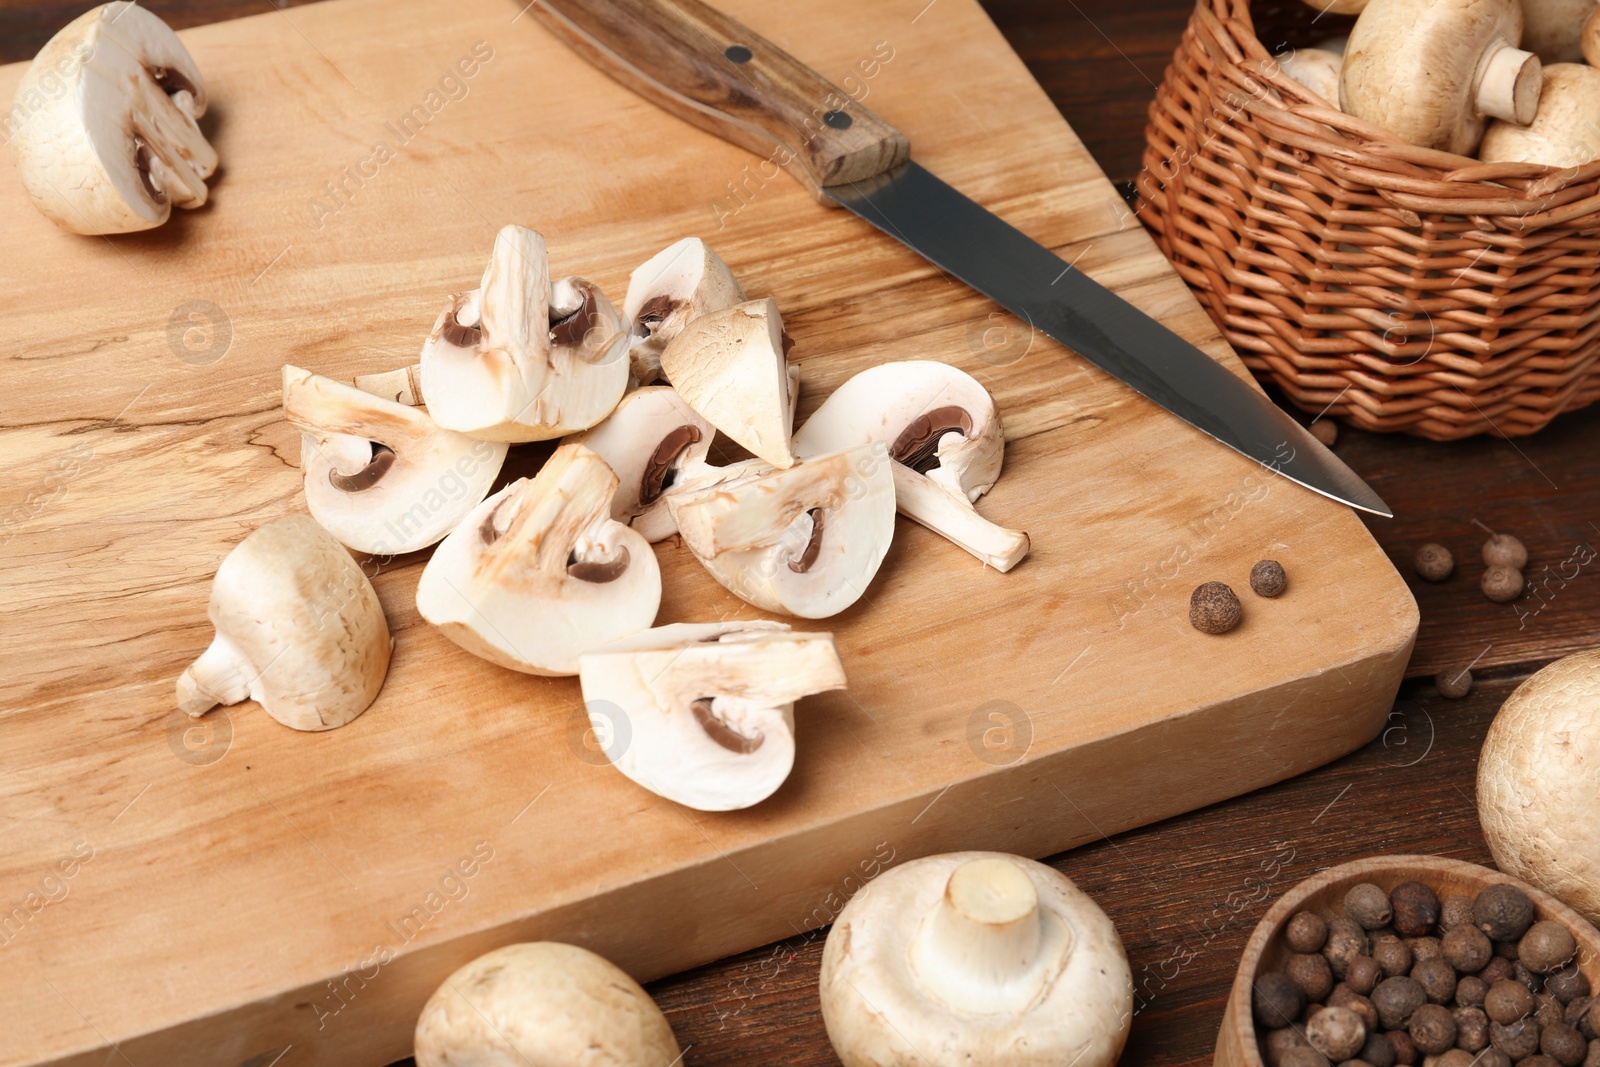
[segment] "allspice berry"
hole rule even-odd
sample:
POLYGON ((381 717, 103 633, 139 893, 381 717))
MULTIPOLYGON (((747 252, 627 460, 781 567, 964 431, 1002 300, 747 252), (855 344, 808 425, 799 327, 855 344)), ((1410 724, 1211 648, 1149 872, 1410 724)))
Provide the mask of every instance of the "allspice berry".
POLYGON ((1452 1014, 1457 1028, 1457 1046, 1471 1052, 1477 1052, 1489 1046, 1489 1020, 1485 1012, 1475 1007, 1457 1007, 1452 1014))
POLYGON ((1496 1049, 1490 1048, 1481 1052, 1474 1058, 1473 1067, 1513 1067, 1511 1059, 1502 1052, 1496 1049))
POLYGON ((1260 560, 1252 568, 1249 579, 1250 587, 1257 595, 1268 598, 1275 598, 1284 592, 1287 582, 1285 571, 1277 560, 1260 560))
POLYGON ((1319 418, 1313 421, 1308 427, 1309 431, 1314 438, 1326 447, 1332 448, 1338 439, 1338 424, 1331 420, 1319 418))
POLYGON ((1517 599, 1523 592, 1525 581, 1522 572, 1513 568, 1500 566, 1491 566, 1485 570, 1480 584, 1483 593, 1490 600, 1497 603, 1508 603, 1517 599))
POLYGON ((1588 1052, 1588 1043, 1577 1030, 1562 1023, 1541 1028, 1540 1043, 1540 1051, 1558 1062, 1561 1067, 1579 1067, 1588 1052))
POLYGON ((1428 1055, 1438 1055, 1455 1046, 1457 1034, 1455 1022, 1450 1010, 1439 1004, 1430 1003, 1420 1006, 1412 1015, 1407 1025, 1408 1032, 1418 1051, 1428 1055))
POLYGON ((1455 969, 1443 958, 1434 958, 1416 964, 1411 973, 1411 977, 1422 987, 1430 1002, 1441 1005, 1449 1003, 1455 996, 1457 980, 1455 969))
POLYGON ((1285 972, 1304 993, 1307 1003, 1320 1002, 1328 996, 1335 984, 1327 959, 1319 953, 1298 953, 1291 956, 1285 967, 1285 972))
POLYGON ((1370 998, 1378 1012, 1381 1026, 1388 1031, 1403 1027, 1417 1009, 1427 1003, 1426 993, 1420 985, 1408 976, 1398 976, 1385 979, 1374 990, 1370 998))
POLYGON ((1482 1008, 1487 990, 1487 984, 1480 978, 1470 974, 1463 977, 1457 982, 1456 1001, 1459 1006, 1482 1008))
POLYGON ((1379 1022, 1374 1005, 1368 998, 1355 992, 1345 983, 1341 982, 1335 986, 1327 1001, 1327 1006, 1332 1007, 1336 1006, 1346 1008, 1352 1011, 1361 1019, 1366 1030, 1370 1032, 1378 1028, 1379 1022))
POLYGON ((1575 965, 1568 965, 1547 975, 1544 989, 1564 1005, 1570 1004, 1575 999, 1588 996, 1591 990, 1589 981, 1575 965))
POLYGON ((1489 987, 1499 981, 1511 978, 1513 971, 1513 966, 1511 961, 1497 954, 1477 975, 1489 987))
POLYGON ((1454 563, 1453 554, 1444 546, 1437 543, 1426 543, 1417 549, 1414 559, 1415 569, 1419 576, 1430 582, 1443 582, 1453 573, 1454 563))
POLYGON ((1365 930, 1356 922, 1350 918, 1339 916, 1328 921, 1328 938, 1321 954, 1327 959, 1333 975, 1342 980, 1345 976, 1349 962, 1356 957, 1367 953, 1367 940, 1365 930))
POLYGON ((1224 634, 1237 627, 1242 619, 1242 608, 1237 596, 1229 586, 1223 582, 1214 581, 1204 583, 1196 588, 1192 594, 1189 618, 1192 626, 1196 629, 1209 634, 1224 634))
POLYGON ((1253 986, 1252 1009, 1256 1023, 1268 1029, 1277 1029, 1289 1026, 1298 1018, 1306 1003, 1304 992, 1285 972, 1271 972, 1258 977, 1253 986))
POLYGON ((1593 998, 1586 996, 1574 999, 1566 1005, 1564 1011, 1564 1022, 1568 1025, 1581 1029, 1581 1021, 1593 1002, 1593 998))
POLYGON ((1511 979, 1494 982, 1487 992, 1484 1001, 1484 1010, 1492 1021, 1502 1024, 1509 1024, 1530 1014, 1536 1007, 1535 997, 1522 984, 1511 979))
POLYGON ((1394 1051, 1395 1063, 1404 1067, 1408 1067, 1417 1063, 1419 1055, 1408 1033, 1401 1028, 1387 1032, 1384 1036, 1389 1040, 1394 1051))
MULTIPOLYGON (((1349 1009, 1338 1007, 1326 1007, 1309 1019, 1306 1025, 1306 1037, 1312 1046, 1336 1063, 1352 1058, 1364 1045, 1366 1038, 1366 1029, 1359 1017, 1349 1009)), ((1454 1044, 1454 1035, 1452 1031, 1450 1044, 1454 1044)))
POLYGON ((1518 538, 1508 534, 1494 534, 1482 546, 1482 554, 1485 564, 1491 567, 1504 567, 1520 571, 1526 566, 1529 557, 1526 547, 1518 538))
POLYGON ((1369 1030, 1366 1041, 1357 1057, 1359 1061, 1374 1067, 1394 1067, 1396 1060, 1393 1046, 1382 1033, 1369 1030))
POLYGON ((1498 883, 1485 889, 1475 898, 1473 911, 1475 924, 1494 941, 1516 941, 1525 934, 1534 921, 1535 910, 1532 900, 1516 886, 1509 883, 1498 883))
POLYGON ((1458 1048, 1452 1048, 1439 1056, 1430 1060, 1432 1067, 1475 1067, 1474 1057, 1470 1053, 1458 1048))
POLYGON ((1542 976, 1529 969, 1520 959, 1512 962, 1512 979, 1522 984, 1532 993, 1538 994, 1542 991, 1543 983, 1542 976))
POLYGON ((1310 1045, 1300 1027, 1288 1027, 1269 1031, 1262 1042, 1267 1063, 1272 1067, 1282 1067, 1290 1054, 1297 1050, 1310 1050, 1310 1045))
POLYGON ((1467 974, 1478 972, 1487 965, 1493 954, 1493 947, 1488 937, 1476 927, 1469 924, 1453 927, 1441 938, 1441 946, 1444 959, 1458 971, 1467 974))
POLYGON ((1472 897, 1457 895, 1442 899, 1438 927, 1442 935, 1459 926, 1472 925, 1472 897))
POLYGON ((1539 1025, 1531 1016, 1506 1024, 1491 1021, 1490 1036, 1492 1046, 1503 1052, 1515 1062, 1521 1061, 1538 1052, 1539 1038, 1539 1025))
POLYGON ((1408 881, 1395 886, 1390 894, 1394 917, 1394 928, 1402 937, 1419 938, 1428 934, 1439 919, 1440 906, 1438 898, 1432 889, 1416 881, 1408 881))
POLYGON ((1285 939, 1293 951, 1299 953, 1318 953, 1326 943, 1327 927, 1325 922, 1320 916, 1308 911, 1295 912, 1287 923, 1285 931, 1285 939))
POLYGON ((1308 1046, 1304 1048, 1296 1048, 1286 1052, 1279 1062, 1278 1067, 1327 1067, 1329 1060, 1323 1054, 1308 1046))
POLYGON ((1441 959, 1443 955, 1441 939, 1428 936, 1408 938, 1406 943, 1412 952, 1414 963, 1419 963, 1431 960, 1441 959))
POLYGON ((1537 974, 1546 974, 1559 969, 1574 957, 1577 947, 1574 937, 1566 925, 1550 920, 1545 920, 1533 924, 1519 941, 1519 960, 1531 971, 1537 974))
POLYGON ((1373 942, 1370 955, 1378 964, 1386 977, 1393 977, 1408 974, 1413 964, 1411 949, 1397 935, 1389 934, 1377 937, 1373 942))
POLYGON ((1443 697, 1450 699, 1460 699, 1466 697, 1472 689, 1473 679, 1469 666, 1450 666, 1437 673, 1435 680, 1436 691, 1443 697))
POLYGON ((1374 959, 1367 955, 1360 955, 1350 960, 1346 967, 1345 983, 1356 993, 1365 996, 1369 995, 1383 976, 1383 972, 1374 959))
POLYGON ((1371 883, 1361 883, 1350 888, 1344 895, 1343 905, 1346 916, 1354 920, 1368 931, 1388 925, 1393 915, 1388 894, 1380 887, 1371 883))

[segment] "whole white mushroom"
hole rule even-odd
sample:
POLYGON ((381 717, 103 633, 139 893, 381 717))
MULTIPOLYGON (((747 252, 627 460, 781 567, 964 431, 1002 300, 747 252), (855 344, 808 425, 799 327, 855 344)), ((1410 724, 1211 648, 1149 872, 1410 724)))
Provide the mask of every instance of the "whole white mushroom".
POLYGON ((1556 896, 1592 921, 1600 921, 1600 758, 1600 649, 1570 655, 1544 668, 1520 685, 1503 704, 1488 732, 1480 757, 1477 788, 1480 822, 1498 868, 1556 896))
POLYGON ((887 871, 865 886, 844 908, 825 944, 820 981, 821 1007, 831 1043, 845 1067, 1060 1067, 1111 1067, 1122 1052, 1132 1015, 1132 978, 1120 938, 1107 915, 1065 876, 1043 864, 1003 853, 961 852, 918 859, 887 871))

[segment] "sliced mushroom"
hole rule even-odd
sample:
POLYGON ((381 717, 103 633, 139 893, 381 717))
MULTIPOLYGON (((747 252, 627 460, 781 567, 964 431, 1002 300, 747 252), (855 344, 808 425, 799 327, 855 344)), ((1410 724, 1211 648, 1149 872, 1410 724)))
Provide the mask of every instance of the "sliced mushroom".
POLYGON ((195 718, 216 706, 254 699, 277 721, 296 730, 315 731, 337 728, 355 719, 372 703, 384 683, 393 646, 382 608, 370 583, 347 551, 308 515, 290 515, 255 530, 227 555, 213 580, 208 611, 216 635, 207 650, 183 672, 177 683, 178 707, 195 718))
POLYGON ((935 361, 906 361, 883 364, 859 373, 835 390, 793 437, 794 452, 803 459, 871 442, 889 447, 899 513, 935 531, 999 571, 1008 571, 1029 553, 1029 535, 1000 527, 979 516, 972 504, 993 486, 1000 474, 1005 444, 994 400, 981 384, 960 369, 935 361))
POLYGON ((534 479, 519 479, 486 500, 438 547, 423 572, 416 595, 419 613, 458 645, 491 662, 526 674, 576 675, 580 653, 650 627, 662 597, 660 573, 654 553, 642 535, 609 517, 619 479, 601 457, 584 447, 571 443, 560 446, 534 479))
POLYGON ((580 278, 549 279, 545 241, 540 233, 512 224, 500 229, 479 289, 456 295, 440 316, 422 351, 420 380, 430 411, 441 426, 482 439, 515 443, 553 439, 597 425, 616 405, 628 382, 627 334, 610 302, 596 286, 580 278))
POLYGON ((691 319, 744 302, 745 296, 727 266, 700 238, 685 238, 662 250, 631 273, 622 313, 631 331, 630 359, 634 384, 647 386, 661 377, 661 353, 691 319))
POLYGON ((313 516, 346 546, 358 551, 383 555, 396 555, 421 549, 442 539, 486 496, 502 466, 508 447, 439 428, 426 410, 402 405, 288 364, 283 369, 283 405, 286 418, 302 431, 302 463, 307 504, 313 516))
POLYGON ((860 889, 843 908, 825 943, 819 985, 821 1007, 830 1042, 845 1067, 908 1067, 925 1064, 982 1064, 986 1067, 1112 1067, 1122 1051, 1133 1015, 1132 976, 1120 938, 1108 916, 1064 875, 1043 864, 1000 852, 960 852, 917 859, 884 871, 860 889))
POLYGON ((421 406, 426 403, 421 386, 421 364, 412 364, 407 366, 388 371, 355 376, 354 386, 363 391, 392 401, 405 406, 421 406))
POLYGON ((825 618, 845 610, 863 595, 885 557, 894 533, 895 498, 892 465, 882 445, 866 445, 832 454, 810 458, 785 470, 751 473, 710 488, 668 496, 668 505, 684 543, 720 583, 740 597, 762 609, 808 618, 825 618))
POLYGON ((20 178, 37 208, 63 229, 82 234, 118 234, 149 229, 165 223, 173 205, 196 209, 208 200, 207 180, 216 170, 218 156, 197 126, 208 102, 200 72, 178 37, 160 18, 133 3, 120 0, 93 8, 64 27, 43 48, 19 81, 12 114, 25 116, 15 125, 10 144, 20 178))
POLYGON ((795 462, 790 446, 793 411, 782 321, 775 303, 770 299, 752 300, 689 320, 661 354, 661 368, 685 401, 716 428, 771 466, 786 468, 795 462))
POLYGON ((1600 71, 1580 63, 1558 63, 1544 67, 1544 81, 1538 113, 1529 125, 1520 125, 1497 121, 1491 123, 1480 146, 1479 159, 1488 162, 1523 162, 1559 167, 1577 167, 1600 157, 1600 71))
POLYGON ((415 1029, 414 1054, 417 1067, 546 1067, 550 1065, 588 1065, 610 1067, 673 1067, 683 1059, 669 1023, 644 989, 620 968, 585 948, 554 942, 511 944, 486 953, 450 974, 424 1005, 415 1029))
POLYGON ((1523 19, 1521 0, 1434 0, 1420 5, 1411 0, 1370 0, 1351 32, 1341 72, 1341 110, 1379 126, 1410 144, 1461 154, 1471 153, 1481 139, 1488 117, 1525 124, 1534 119, 1542 83, 1539 57, 1515 47, 1522 39, 1523 19))
POLYGON ((582 691, 598 729, 615 725, 614 716, 626 717, 628 739, 611 757, 622 774, 654 793, 699 811, 723 811, 747 808, 771 796, 789 775, 795 754, 793 702, 803 696, 846 687, 845 675, 831 633, 792 633, 784 623, 756 621, 703 624, 675 624, 649 630, 585 653, 579 660, 582 691))

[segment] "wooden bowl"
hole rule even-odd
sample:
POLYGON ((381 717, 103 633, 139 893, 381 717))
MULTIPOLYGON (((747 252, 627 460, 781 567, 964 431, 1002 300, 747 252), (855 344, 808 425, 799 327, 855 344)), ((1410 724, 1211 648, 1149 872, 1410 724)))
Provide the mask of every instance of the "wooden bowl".
POLYGON ((1596 990, 1600 990, 1600 933, 1574 910, 1555 898, 1508 875, 1474 864, 1433 856, 1394 855, 1364 859, 1333 867, 1296 885, 1272 906, 1257 926, 1246 946, 1230 993, 1214 1056, 1214 1067, 1264 1067, 1252 1015, 1252 986, 1259 974, 1282 968, 1291 953, 1281 934, 1292 914, 1307 909, 1326 919, 1343 915, 1342 898, 1351 887, 1364 882, 1374 883, 1387 892, 1406 880, 1420 882, 1435 890, 1441 899, 1457 895, 1474 896, 1492 884, 1511 883, 1526 893, 1536 906, 1536 918, 1559 921, 1571 930, 1578 944, 1577 964, 1596 990))

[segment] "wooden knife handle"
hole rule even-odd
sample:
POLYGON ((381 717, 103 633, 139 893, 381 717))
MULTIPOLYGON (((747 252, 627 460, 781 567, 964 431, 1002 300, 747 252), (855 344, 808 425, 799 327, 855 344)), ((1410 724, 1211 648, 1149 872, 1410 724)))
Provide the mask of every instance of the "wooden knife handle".
POLYGON ((867 180, 909 159, 909 144, 903 135, 807 66, 733 19, 696 0, 537 0, 531 11, 564 43, 627 87, 683 119, 780 165, 818 195, 823 187, 867 180))

